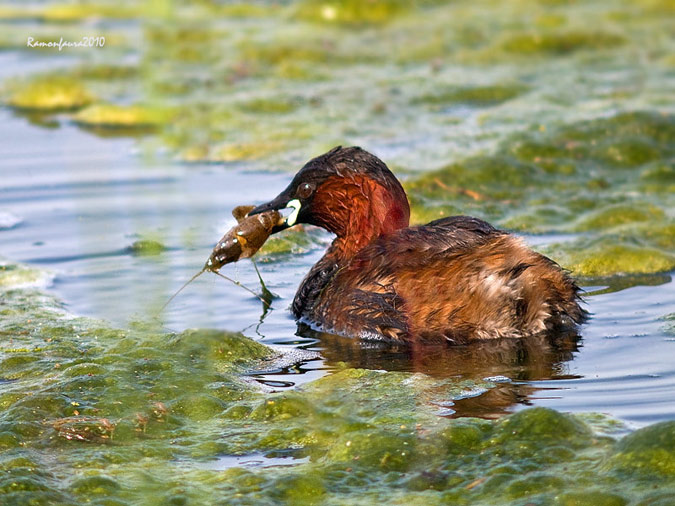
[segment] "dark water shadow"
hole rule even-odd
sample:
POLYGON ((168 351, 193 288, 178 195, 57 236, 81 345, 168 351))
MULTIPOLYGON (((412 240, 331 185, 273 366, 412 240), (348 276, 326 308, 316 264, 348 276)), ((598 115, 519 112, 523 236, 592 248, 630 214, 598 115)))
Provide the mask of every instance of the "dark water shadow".
POLYGON ((328 367, 335 367, 344 363, 353 368, 421 373, 437 378, 473 379, 478 381, 487 380, 497 384, 494 388, 458 399, 444 406, 445 416, 495 418, 511 411, 516 404, 529 405, 532 394, 544 390, 529 383, 534 381, 579 378, 568 373, 567 362, 571 361, 582 345, 580 335, 572 332, 554 335, 541 335, 518 339, 501 339, 477 342, 462 346, 424 345, 408 346, 374 342, 366 342, 316 331, 300 323, 298 327, 298 335, 315 338, 320 342, 314 349, 319 349, 328 367))
POLYGON ((125 137, 136 138, 156 133, 159 128, 157 125, 151 124, 120 125, 112 124, 102 124, 98 125, 75 121, 71 122, 84 131, 102 138, 112 138, 125 137))
POLYGON ((28 121, 31 125, 51 130, 58 129, 61 125, 59 120, 55 115, 65 112, 73 111, 77 109, 59 109, 47 111, 46 110, 13 107, 9 108, 15 117, 22 118, 28 121))

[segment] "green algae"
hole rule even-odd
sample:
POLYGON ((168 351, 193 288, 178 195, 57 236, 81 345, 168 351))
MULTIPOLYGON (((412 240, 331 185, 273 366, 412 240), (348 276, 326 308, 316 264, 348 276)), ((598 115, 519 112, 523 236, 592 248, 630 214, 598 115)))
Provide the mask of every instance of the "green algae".
POLYGON ((589 212, 574 224, 574 231, 585 231, 616 227, 620 225, 644 222, 658 222, 665 218, 665 213, 661 208, 651 205, 647 202, 635 202, 631 205, 617 204, 602 207, 595 211, 589 212))
POLYGON ((216 13, 221 16, 236 18, 248 18, 263 17, 278 14, 280 10, 278 4, 256 4, 248 2, 235 2, 218 6, 216 13))
POLYGON ((136 241, 129 246, 128 249, 129 252, 135 255, 142 256, 156 256, 160 254, 166 250, 166 246, 158 241, 146 239, 136 241))
POLYGON ((259 98, 242 103, 240 107, 243 111, 258 114, 280 114, 292 112, 294 110, 298 107, 298 102, 291 99, 282 98, 280 99, 269 99, 259 98))
POLYGON ((140 14, 139 9, 131 7, 134 4, 120 5, 110 5, 91 3, 75 4, 50 5, 41 11, 41 15, 46 21, 65 22, 79 21, 94 18, 104 17, 114 19, 128 19, 136 17, 140 14))
POLYGON ((438 171, 428 173, 410 181, 405 188, 413 195, 428 199, 441 199, 445 196, 456 194, 465 201, 473 200, 478 201, 489 199, 498 201, 520 197, 527 189, 527 184, 538 175, 535 167, 505 157, 493 156, 480 156, 449 165, 438 171), (474 196, 467 192, 476 192, 474 196))
POLYGON ((4 6, 0 7, 0 19, 11 20, 36 20, 48 22, 65 23, 81 21, 89 19, 102 17, 116 19, 129 19, 139 15, 139 10, 132 7, 133 4, 121 5, 119 3, 114 5, 102 3, 88 2, 83 2, 78 4, 62 4, 54 3, 37 9, 35 5, 24 7, 4 6))
POLYGON ((597 31, 564 31, 566 32, 540 33, 531 33, 515 35, 502 42, 502 46, 506 51, 524 54, 533 54, 537 53, 550 54, 564 54, 584 49, 599 49, 615 47, 625 43, 625 38, 620 34, 597 31))
POLYGON ((628 244, 609 237, 590 241, 584 240, 554 245, 545 250, 553 259, 579 276, 592 277, 605 277, 620 274, 639 274, 665 272, 675 269, 675 255, 662 250, 634 244, 628 244))
POLYGON ((51 278, 50 274, 42 270, 34 269, 24 265, 11 263, 4 261, 0 259, 0 288, 15 287, 41 286, 47 284, 51 278))
POLYGON ((209 158, 212 161, 234 162, 234 161, 258 159, 266 156, 273 152, 282 150, 284 146, 280 143, 273 140, 268 142, 258 142, 226 143, 222 145, 218 146, 211 150, 209 158))
POLYGON ((170 117, 169 111, 139 106, 141 105, 123 106, 111 104, 96 104, 85 108, 73 115, 73 121, 78 125, 89 128, 100 128, 118 130, 151 130, 156 128, 167 121, 170 117))
POLYGON ((593 277, 619 274, 663 272, 674 268, 672 251, 674 233, 672 219, 667 210, 673 206, 672 193, 662 191, 662 185, 645 186, 645 181, 670 181, 672 167, 657 160, 672 158, 675 138, 675 122, 671 115, 645 112, 632 112, 601 119, 519 134, 503 142, 494 154, 472 157, 407 181, 405 186, 411 198, 413 219, 419 221, 451 214, 472 214, 496 223, 507 229, 533 233, 570 232, 593 232, 593 237, 553 245, 544 251, 577 275, 593 277))
POLYGON ((139 69, 132 65, 106 64, 100 64, 98 65, 85 65, 72 70, 69 74, 74 78, 88 80, 125 80, 138 77, 139 69))
POLYGON ((558 499, 555 504, 559 504, 563 506, 582 506, 586 505, 609 506, 624 506, 628 504, 627 500, 619 495, 600 491, 587 491, 589 492, 566 493, 561 495, 558 499))
POLYGON ((641 172, 640 179, 645 183, 643 187, 646 192, 653 193, 657 193, 662 192, 667 193, 671 193, 675 191, 675 160, 661 160, 652 164, 648 164, 641 172))
MULTIPOLYGON (((151 434, 158 430, 156 424, 177 429, 190 420, 202 420, 220 412, 227 406, 226 402, 250 389, 238 379, 237 372, 256 361, 271 359, 274 354, 266 347, 241 336, 220 331, 189 331, 171 336, 135 331, 132 344, 128 332, 97 327, 95 321, 67 318, 54 303, 34 293, 13 291, 3 292, 3 307, 13 309, 3 311, 2 328, 5 336, 12 332, 11 341, 15 346, 20 343, 27 349, 21 352, 24 360, 19 363, 5 358, 0 364, 3 377, 25 382, 24 387, 17 383, 10 384, 10 397, 3 395, 6 403, 12 401, 5 412, 5 420, 13 420, 14 432, 23 424, 45 423, 41 429, 30 435, 35 445, 47 438, 83 441, 95 441, 114 438, 118 441, 134 437, 135 432, 151 434), (187 387, 190 375, 203 374, 197 382, 203 386, 198 390, 187 387), (14 331, 15 322, 21 322, 28 331, 14 331), (222 387, 209 390, 208 384, 218 381, 222 387), (27 342, 43 344, 39 347, 27 347, 27 342), (176 351, 176 355, 162 351, 162 347, 176 351), (174 359, 178 357, 184 357, 182 367, 174 359), (40 386, 26 389, 35 380, 40 386)), ((2 351, 6 355, 10 352, 5 344, 2 351)))
MULTIPOLYGON (((268 66, 273 66, 283 75, 285 66, 301 63, 319 65, 327 61, 335 62, 342 65, 349 64, 373 62, 377 56, 366 51, 362 51, 358 53, 351 53, 342 48, 338 43, 328 43, 324 40, 315 37, 307 38, 296 37, 286 40, 280 40, 273 43, 265 42, 242 42, 239 47, 242 60, 252 67, 248 70, 254 75, 258 75, 266 70, 268 66), (265 69, 259 68, 260 65, 264 65, 265 69)), ((308 73, 307 77, 320 80, 324 73, 314 73, 309 69, 304 70, 308 73)))
POLYGON ((12 85, 5 101, 8 106, 23 110, 58 111, 79 109, 91 103, 95 98, 81 82, 67 77, 46 76, 35 78, 29 82, 21 83, 17 82, 12 85))
POLYGON ((206 64, 215 62, 219 59, 219 55, 217 42, 225 36, 224 32, 208 23, 197 24, 189 20, 183 23, 174 23, 164 24, 155 22, 146 24, 144 31, 144 38, 151 43, 146 57, 150 58, 163 56, 185 64, 206 64))
POLYGON ((434 203, 433 205, 422 205, 412 202, 410 221, 413 224, 424 224, 437 219, 461 214, 465 214, 460 205, 439 205, 434 203))
MULTIPOLYGON (((25 10, 12 6, 0 6, 0 19, 7 20, 26 19, 30 19, 31 16, 28 15, 25 10)), ((32 16, 36 16, 36 14, 32 14, 32 16)))
POLYGON ((219 364, 229 366, 229 364, 245 364, 247 361, 268 359, 273 355, 268 347, 249 339, 244 339, 241 335, 226 333, 214 330, 187 330, 182 335, 189 344, 190 348, 197 352, 205 347, 210 350, 211 356, 214 361, 219 364))
MULTIPOLYGON (((537 408, 521 412, 497 422, 491 442, 504 444, 502 451, 506 452, 519 451, 523 450, 522 444, 525 439, 535 446, 552 445, 585 445, 592 439, 592 433, 587 425, 568 415, 561 414, 552 410, 537 408), (520 446, 509 448, 510 441, 515 434, 520 446)), ((525 451, 532 451, 531 447, 525 451)))
POLYGON ((424 95, 414 100, 414 103, 430 104, 435 105, 446 105, 456 103, 461 103, 479 106, 491 105, 501 103, 516 97, 524 93, 528 89, 524 86, 515 84, 510 86, 506 85, 478 86, 451 89, 438 94, 428 95, 424 95))
POLYGON ((636 474, 651 480, 665 479, 672 479, 675 469, 675 422, 663 422, 648 427, 626 437, 617 444, 616 452, 608 461, 607 466, 616 472, 628 475, 636 474))
POLYGON ((67 315, 55 300, 38 292, 12 289, 2 292, 2 355, 28 355, 34 359, 10 366, 0 362, 0 377, 13 380, 2 385, 0 422, 0 490, 9 502, 145 504, 151 497, 162 503, 203 503, 203 498, 221 498, 229 503, 286 504, 356 504, 403 501, 413 504, 537 503, 546 504, 620 504, 643 500, 661 501, 675 494, 675 453, 672 447, 672 422, 647 427, 617 441, 597 434, 594 427, 613 425, 604 416, 583 419, 544 408, 526 409, 497 421, 473 419, 450 420, 436 415, 437 403, 475 387, 493 388, 489 382, 434 378, 421 374, 342 368, 293 392, 264 393, 239 378, 242 371, 274 356, 269 348, 237 334, 213 330, 193 330, 167 335, 146 324, 118 330, 96 321, 67 315), (222 455, 259 455, 261 459, 285 456, 289 465, 254 469, 236 467, 223 471, 207 465, 222 455), (649 487, 658 480, 658 494, 649 487))

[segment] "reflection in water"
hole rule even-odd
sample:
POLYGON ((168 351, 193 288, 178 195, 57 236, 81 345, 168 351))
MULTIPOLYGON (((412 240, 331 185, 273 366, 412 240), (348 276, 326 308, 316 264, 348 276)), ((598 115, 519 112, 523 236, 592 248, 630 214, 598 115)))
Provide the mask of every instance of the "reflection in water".
POLYGON ((476 342, 462 346, 435 345, 431 346, 407 346, 376 342, 366 342, 315 331, 301 323, 298 329, 299 335, 316 338, 320 341, 319 347, 328 367, 334 367, 345 363, 350 367, 380 370, 422 373, 437 378, 451 378, 482 380, 489 379, 498 385, 494 388, 468 395, 442 407, 450 408, 445 414, 454 417, 474 416, 488 418, 496 417, 508 411, 516 404, 528 404, 528 398, 539 389, 527 382, 542 380, 569 379, 579 377, 569 374, 565 363, 572 360, 580 345, 580 336, 574 332, 551 336, 534 336, 518 339, 504 339, 476 342))
POLYGON ((26 119, 31 124, 35 126, 47 129, 56 129, 60 127, 60 122, 56 119, 52 113, 47 113, 37 110, 29 110, 13 109, 12 112, 15 116, 26 119))
POLYGON ((586 295, 599 295, 612 293, 638 286, 658 286, 672 282, 672 277, 668 274, 660 273, 654 274, 636 274, 620 276, 616 276, 612 278, 597 278, 589 280, 596 287, 593 289, 589 289, 586 295))

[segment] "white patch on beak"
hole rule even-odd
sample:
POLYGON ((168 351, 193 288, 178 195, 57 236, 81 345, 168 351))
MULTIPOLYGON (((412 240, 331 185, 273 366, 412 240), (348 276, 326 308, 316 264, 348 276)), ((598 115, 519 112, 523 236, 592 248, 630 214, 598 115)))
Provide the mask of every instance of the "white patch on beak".
POLYGON ((286 220, 286 222, 289 227, 293 226, 296 222, 299 212, 301 208, 301 203, 298 199, 294 199, 287 203, 286 209, 290 209, 294 209, 293 210, 286 220))

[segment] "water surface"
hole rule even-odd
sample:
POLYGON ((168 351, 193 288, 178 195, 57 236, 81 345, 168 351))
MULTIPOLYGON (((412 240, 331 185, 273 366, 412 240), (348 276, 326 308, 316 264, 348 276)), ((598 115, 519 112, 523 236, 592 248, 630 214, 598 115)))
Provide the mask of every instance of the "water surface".
MULTIPOLYGON (((215 241, 235 223, 229 212, 236 205, 265 201, 287 185, 289 173, 252 171, 242 165, 182 164, 158 157, 147 161, 136 152, 134 139, 102 139, 82 131, 64 120, 56 131, 34 127, 23 118, 4 109, 0 123, 4 142, 0 207, 23 220, 0 234, 0 249, 6 257, 53 271, 54 281, 49 288, 64 300, 71 313, 103 318, 122 328, 131 321, 150 319, 182 283, 201 268, 215 241), (148 238, 159 241, 169 249, 157 256, 138 255, 129 250, 134 242, 148 238)), ((541 350, 536 342, 528 348, 501 345, 481 352, 471 349, 448 350, 429 360, 411 356, 410 351, 358 345, 342 338, 313 339, 311 335, 297 336, 297 327, 287 308, 302 277, 324 251, 320 243, 304 254, 288 254, 258 265, 268 288, 278 295, 270 311, 264 313, 261 302, 242 289, 207 273, 182 292, 160 316, 166 330, 179 332, 190 327, 218 328, 241 332, 264 343, 320 351, 324 357, 271 373, 254 376, 276 389, 290 388, 329 373, 335 363, 344 362, 356 367, 423 372, 434 375, 483 379, 496 376, 507 378, 497 389, 446 405, 444 414, 455 416, 493 416, 534 404, 566 411, 600 411, 639 426, 675 416, 675 339, 665 331, 663 316, 675 312, 675 289, 669 274, 647 277, 655 286, 638 286, 585 297, 593 319, 582 328, 580 341, 555 350, 541 350)), ((259 291, 259 282, 249 260, 225 268, 224 273, 259 291)), ((532 236, 531 243, 539 244, 552 238, 532 236)), ((586 287, 592 293, 605 287, 586 287)))

